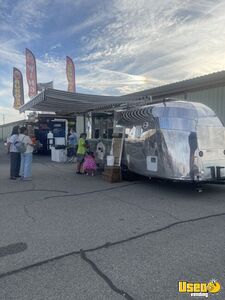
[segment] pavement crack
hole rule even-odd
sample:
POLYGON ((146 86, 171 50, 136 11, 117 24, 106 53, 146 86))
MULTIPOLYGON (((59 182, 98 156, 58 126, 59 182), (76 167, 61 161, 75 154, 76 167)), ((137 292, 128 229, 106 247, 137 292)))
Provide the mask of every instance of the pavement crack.
MULTIPOLYGON (((36 219, 34 217, 33 218, 29 212, 28 206, 32 206, 33 205, 37 202, 40 203, 44 201, 46 199, 44 198, 40 198, 42 199, 37 199, 32 201, 28 203, 26 203, 23 205, 24 211, 28 218, 32 219, 34 223, 35 221, 36 223, 36 219)), ((53 191, 55 192, 68 193, 67 191, 63 191, 55 190, 53 191)), ((47 190, 40 190, 42 191, 49 192, 54 190, 50 190, 45 189, 47 190)))
POLYGON ((80 251, 80 255, 81 259, 88 263, 97 275, 99 275, 107 284, 113 291, 122 296, 126 299, 130 300, 134 300, 134 298, 128 294, 128 293, 123 290, 119 289, 111 280, 111 279, 104 274, 100 269, 92 260, 87 257, 85 251, 81 249, 80 251))
MULTIPOLYGON (((86 192, 77 193, 73 194, 63 195, 64 199, 65 197, 80 196, 86 195, 88 194, 99 193, 107 191, 114 190, 126 187, 131 186, 138 184, 141 184, 137 182, 136 183, 121 185, 122 186, 118 186, 107 188, 95 190, 90 191, 86 192)), ((57 195, 55 196, 49 196, 44 198, 45 200, 53 198, 63 197, 61 195, 57 195)))
POLYGON ((115 201, 115 199, 123 203, 125 203, 131 206, 137 207, 139 209, 148 213, 152 212, 153 211, 162 213, 167 215, 171 217, 176 220, 181 221, 183 221, 172 214, 169 213, 165 211, 156 209, 146 209, 138 205, 132 203, 128 201, 123 200, 116 196, 112 196, 108 194, 106 195, 110 198, 113 198, 115 201))
POLYGON ((29 189, 25 190, 13 191, 8 192, 4 192, 0 193, 0 195, 16 194, 20 193, 33 192, 52 192, 65 193, 65 194, 69 192, 67 191, 58 190, 48 189, 29 189))
POLYGON ((32 216, 30 214, 28 208, 26 204, 23 205, 24 211, 25 213, 28 218, 29 218, 34 222, 36 222, 36 219, 32 216))
MULTIPOLYGON (((113 242, 108 242, 102 245, 91 248, 82 251, 86 252, 84 253, 91 252, 92 252, 106 248, 106 249, 120 244, 124 244, 131 241, 136 240, 149 235, 165 231, 171 228, 182 224, 186 224, 205 220, 217 217, 225 216, 225 212, 222 213, 214 214, 196 218, 171 223, 163 227, 153 230, 142 233, 138 235, 131 236, 131 237, 113 242)), ((57 260, 62 259, 69 256, 81 254, 81 251, 74 251, 67 253, 47 259, 24 267, 3 273, 0 273, 0 279, 8 276, 28 270, 32 268, 40 266, 57 260)))

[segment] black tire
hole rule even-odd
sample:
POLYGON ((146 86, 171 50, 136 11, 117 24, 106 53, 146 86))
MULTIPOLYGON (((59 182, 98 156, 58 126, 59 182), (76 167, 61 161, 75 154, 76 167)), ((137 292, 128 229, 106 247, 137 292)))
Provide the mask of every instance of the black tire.
POLYGON ((121 172, 122 180, 129 181, 133 181, 137 179, 137 174, 136 174, 131 171, 124 165, 122 165, 121 168, 121 172))

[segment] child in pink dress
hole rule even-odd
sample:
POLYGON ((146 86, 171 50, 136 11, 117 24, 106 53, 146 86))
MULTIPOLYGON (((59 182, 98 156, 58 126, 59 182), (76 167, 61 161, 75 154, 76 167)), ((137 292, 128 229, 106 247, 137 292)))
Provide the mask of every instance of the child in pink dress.
POLYGON ((90 175, 94 176, 97 166, 96 165, 94 154, 93 152, 88 152, 85 157, 84 160, 83 166, 84 172, 87 174, 85 175, 90 175))

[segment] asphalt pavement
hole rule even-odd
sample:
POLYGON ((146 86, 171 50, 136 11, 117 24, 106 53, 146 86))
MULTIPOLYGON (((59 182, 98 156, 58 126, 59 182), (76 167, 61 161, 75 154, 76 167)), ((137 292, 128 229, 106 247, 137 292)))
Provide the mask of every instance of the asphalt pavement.
POLYGON ((31 182, 15 181, 9 180, 9 158, 1 144, 0 152, 0 299, 9 300, 57 300, 146 299, 160 300, 195 299, 188 293, 178 293, 178 281, 207 283, 213 279, 217 279, 223 289, 217 294, 209 294, 210 299, 225 299, 225 186, 206 185, 202 193, 198 193, 191 185, 143 179, 130 182, 112 183, 105 182, 100 175, 94 177, 75 174, 74 163, 52 163, 49 156, 34 156, 33 169, 33 178, 31 182))

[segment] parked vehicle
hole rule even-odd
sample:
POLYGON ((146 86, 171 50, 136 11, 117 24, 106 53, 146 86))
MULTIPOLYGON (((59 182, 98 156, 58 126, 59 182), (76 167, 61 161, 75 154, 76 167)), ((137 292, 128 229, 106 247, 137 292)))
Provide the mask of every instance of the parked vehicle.
POLYGON ((117 126, 125 128, 125 139, 122 158, 122 164, 123 168, 141 175, 152 177, 157 177, 182 181, 211 182, 221 183, 225 181, 225 130, 223 124, 212 110, 204 104, 184 101, 164 101, 164 102, 116 112, 117 126))

